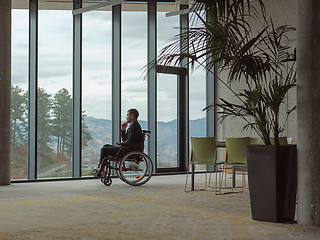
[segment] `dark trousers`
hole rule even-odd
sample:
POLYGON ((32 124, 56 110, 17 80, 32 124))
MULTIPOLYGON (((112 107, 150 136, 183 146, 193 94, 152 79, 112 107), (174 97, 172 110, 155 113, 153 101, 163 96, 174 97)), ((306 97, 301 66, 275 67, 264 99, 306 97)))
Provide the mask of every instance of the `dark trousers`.
POLYGON ((108 156, 116 156, 117 152, 120 150, 121 146, 112 145, 108 144, 105 144, 101 149, 100 156, 99 165, 99 167, 102 162, 103 158, 107 157, 108 156))

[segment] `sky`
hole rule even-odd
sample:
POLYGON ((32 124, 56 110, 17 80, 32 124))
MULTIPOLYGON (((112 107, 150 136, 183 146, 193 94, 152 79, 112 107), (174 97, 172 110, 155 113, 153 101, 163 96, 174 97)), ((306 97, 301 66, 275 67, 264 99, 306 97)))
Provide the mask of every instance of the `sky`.
MULTIPOLYGON (((112 28, 111 19, 111 12, 99 11, 83 13, 83 70, 82 74, 83 88, 83 102, 82 107, 88 116, 103 119, 111 119, 111 32, 112 28)), ((39 64, 38 69, 39 87, 44 88, 48 93, 53 95, 61 89, 66 88, 71 94, 72 90, 72 16, 71 11, 51 11, 39 10, 39 64)), ((147 63, 147 12, 122 12, 122 19, 122 108, 122 118, 124 119, 128 108, 137 108, 140 112, 140 120, 147 120, 147 82, 145 78, 143 68, 147 63)), ((28 87, 28 10, 13 10, 12 15, 12 84, 17 85, 25 91, 28 87)), ((177 82, 176 77, 160 74, 158 78, 158 120, 167 122, 177 118, 177 82)), ((202 68, 198 68, 194 72, 190 72, 190 119, 196 119, 205 117, 205 113, 201 110, 205 107, 205 73, 202 68)), ((165 18, 165 13, 158 13, 158 51, 167 44, 170 39, 178 32, 178 17, 165 18)))

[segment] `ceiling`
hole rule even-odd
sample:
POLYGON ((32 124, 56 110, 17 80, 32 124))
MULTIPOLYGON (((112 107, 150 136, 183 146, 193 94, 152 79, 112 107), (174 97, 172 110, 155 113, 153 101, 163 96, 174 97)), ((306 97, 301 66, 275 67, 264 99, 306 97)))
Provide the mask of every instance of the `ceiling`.
MULTIPOLYGON (((38 5, 39 9, 44 10, 72 10, 73 3, 72 0, 37 0, 39 1, 38 5)), ((158 11, 165 12, 170 12, 179 10, 178 4, 190 4, 194 1, 188 0, 162 0, 164 1, 158 4, 158 11)), ((140 0, 127 0, 127 2, 122 4, 122 11, 147 11, 146 1, 140 0)), ((12 9, 28 9, 29 4, 29 0, 12 0, 12 9)), ((83 7, 85 7, 100 3, 107 0, 83 0, 83 7)), ((112 7, 111 6, 98 9, 101 11, 111 11, 112 7)))

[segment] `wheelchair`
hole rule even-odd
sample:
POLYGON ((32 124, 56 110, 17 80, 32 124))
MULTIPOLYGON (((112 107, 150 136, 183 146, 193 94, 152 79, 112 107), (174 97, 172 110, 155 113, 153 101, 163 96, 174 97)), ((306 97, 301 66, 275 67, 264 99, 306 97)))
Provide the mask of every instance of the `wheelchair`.
POLYGON ((115 172, 118 177, 123 181, 128 184, 134 186, 139 186, 144 184, 149 181, 152 175, 153 171, 153 164, 149 156, 143 152, 144 141, 146 136, 150 136, 151 131, 143 130, 142 133, 143 138, 142 142, 142 146, 136 147, 132 147, 125 149, 127 147, 122 147, 115 156, 110 156, 103 158, 101 166, 99 173, 101 182, 107 186, 110 186, 112 183, 111 174, 115 172))

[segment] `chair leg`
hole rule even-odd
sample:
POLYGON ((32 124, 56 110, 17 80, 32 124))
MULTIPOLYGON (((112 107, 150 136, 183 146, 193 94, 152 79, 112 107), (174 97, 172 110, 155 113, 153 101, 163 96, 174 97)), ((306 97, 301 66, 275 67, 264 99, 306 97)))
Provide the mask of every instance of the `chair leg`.
POLYGON ((221 189, 222 189, 223 176, 224 174, 225 169, 225 165, 223 165, 221 176, 220 178, 219 176, 219 185, 218 187, 217 174, 216 177, 216 195, 221 195, 222 193, 221 189), (217 190, 218 188, 219 186, 219 190, 217 190))
POLYGON ((208 189, 207 188, 207 167, 206 165, 205 178, 205 185, 204 190, 208 189))
POLYGON ((208 165, 208 169, 206 166, 206 171, 205 175, 206 173, 205 182, 205 189, 203 190, 207 190, 207 188, 212 188, 210 184, 211 183, 212 167, 216 166, 214 165, 208 165), (209 174, 209 181, 207 179, 207 174, 209 174), (209 170, 209 173, 208 172, 209 170))
MULTIPOLYGON (((222 173, 223 175, 224 164, 221 168, 221 165, 216 165, 216 183, 221 182, 223 178, 223 176, 222 173), (219 173, 219 180, 218 177, 218 171, 219 173)), ((217 186, 216 184, 216 188, 215 191, 218 192, 217 186)), ((221 191, 221 190, 222 189, 218 190, 221 191)))
MULTIPOLYGON (((185 192, 198 191, 203 191, 207 190, 208 184, 208 171, 206 168, 205 175, 205 181, 204 188, 194 189, 192 191, 192 187, 191 186, 191 190, 187 190, 188 181, 188 177, 191 163, 190 165, 188 162, 188 167, 186 179, 185 188, 185 192)), ((210 173, 209 180, 211 177, 211 170, 210 173)), ((210 186, 210 181, 209 183, 209 188, 210 186)))
POLYGON ((216 166, 217 165, 210 165, 210 169, 209 172, 210 170, 209 180, 208 187, 210 188, 214 188, 216 187, 212 187, 211 184, 211 180, 212 176, 211 178, 212 174, 212 166, 215 170, 216 166))
POLYGON ((244 189, 246 185, 245 176, 245 166, 241 166, 240 169, 241 167, 241 173, 242 171, 241 176, 242 174, 241 186, 237 187, 235 187, 233 188, 233 192, 237 193, 241 193, 244 192, 244 189), (237 188, 241 188, 241 190, 236 192, 235 189, 237 188))
MULTIPOLYGON (((215 165, 215 176, 216 174, 215 181, 215 193, 217 193, 217 188, 218 176, 217 178, 218 172, 218 165, 215 165)), ((220 183, 221 176, 219 173, 219 181, 220 183)))
POLYGON ((230 168, 230 166, 223 165, 222 175, 220 180, 219 183, 219 191, 216 192, 216 195, 222 195, 226 194, 235 193, 234 190, 233 184, 231 187, 230 187, 227 186, 227 169, 231 169, 234 167, 232 165, 232 168, 230 168), (222 189, 229 189, 231 188, 231 191, 227 192, 223 192, 222 194, 222 189), (222 187, 223 183, 223 177, 224 179, 224 187, 222 187))
MULTIPOLYGON (((187 174, 186 179, 185 188, 185 192, 188 192, 187 189, 188 178, 190 167, 190 163, 188 162, 187 174)), ((192 190, 191 189, 191 191, 192 191, 192 190)))
MULTIPOLYGON (((214 191, 217 192, 217 188, 218 176, 218 172, 220 172, 219 165, 210 165, 211 168, 210 171, 209 186, 208 184, 209 188, 214 188, 214 191), (215 185, 213 186, 212 187, 211 182, 212 176, 211 178, 212 172, 212 167, 214 168, 213 170, 215 174, 215 185)), ((219 182, 221 178, 221 173, 219 173, 219 182)))
POLYGON ((209 180, 208 187, 210 188, 211 187, 210 182, 211 184, 211 179, 212 169, 212 165, 210 165, 209 173, 210 171, 209 180))
MULTIPOLYGON (((226 177, 227 179, 227 173, 225 172, 228 167, 224 166, 223 167, 223 168, 221 180, 219 186, 219 191, 216 192, 217 195, 220 195, 234 193, 240 193, 244 192, 244 189, 246 185, 245 174, 245 167, 243 166, 241 166, 242 172, 242 178, 241 185, 239 186, 233 186, 232 182, 231 185, 231 187, 227 186, 226 177), (222 193, 222 188, 223 176, 225 173, 225 188, 227 189, 231 189, 231 191, 222 193), (238 191, 235 190, 238 188, 240 188, 240 190, 238 191)), ((235 167, 233 166, 232 166, 233 168, 235 167)))
POLYGON ((243 193, 244 189, 246 186, 245 173, 246 167, 243 166, 242 169, 242 191, 243 193))

